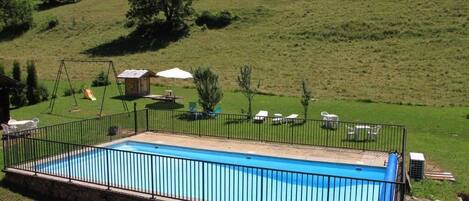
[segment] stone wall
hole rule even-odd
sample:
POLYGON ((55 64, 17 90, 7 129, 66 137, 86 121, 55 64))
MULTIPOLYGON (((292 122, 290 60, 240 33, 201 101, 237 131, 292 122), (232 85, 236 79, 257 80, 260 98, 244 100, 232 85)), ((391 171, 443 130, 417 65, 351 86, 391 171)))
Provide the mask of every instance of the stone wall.
POLYGON ((7 171, 5 177, 5 181, 7 185, 16 188, 21 189, 40 198, 48 200, 78 201, 82 200, 87 201, 149 201, 152 196, 129 192, 124 192, 120 190, 108 190, 104 187, 89 184, 85 184, 81 182, 68 182, 62 179, 51 179, 54 177, 44 176, 34 176, 29 173, 25 174, 17 172, 7 171))

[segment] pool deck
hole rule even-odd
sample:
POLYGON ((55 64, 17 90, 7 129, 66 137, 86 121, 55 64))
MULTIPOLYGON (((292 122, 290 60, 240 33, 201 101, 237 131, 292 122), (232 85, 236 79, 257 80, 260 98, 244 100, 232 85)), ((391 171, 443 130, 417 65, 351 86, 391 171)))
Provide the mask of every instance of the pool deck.
POLYGON ((226 139, 210 137, 203 137, 171 134, 147 132, 119 140, 109 143, 99 145, 106 146, 128 140, 150 143, 187 147, 202 149, 252 154, 279 157, 291 158, 303 160, 340 163, 384 167, 388 159, 388 153, 382 152, 367 151, 335 148, 319 147, 304 145, 295 145, 266 142, 261 142, 242 140, 226 139))

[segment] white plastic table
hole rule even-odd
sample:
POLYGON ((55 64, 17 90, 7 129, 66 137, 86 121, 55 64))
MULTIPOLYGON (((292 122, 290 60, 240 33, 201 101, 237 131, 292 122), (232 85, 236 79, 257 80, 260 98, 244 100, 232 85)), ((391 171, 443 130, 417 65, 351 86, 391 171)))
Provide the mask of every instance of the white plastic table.
POLYGON ((325 114, 327 115, 323 115, 324 121, 325 119, 325 125, 324 123, 325 128, 337 128, 338 126, 339 120, 339 116, 335 114, 325 114))
POLYGON ((355 125, 355 139, 356 141, 360 140, 360 134, 363 133, 366 135, 368 135, 368 131, 372 128, 370 126, 366 125, 355 125))

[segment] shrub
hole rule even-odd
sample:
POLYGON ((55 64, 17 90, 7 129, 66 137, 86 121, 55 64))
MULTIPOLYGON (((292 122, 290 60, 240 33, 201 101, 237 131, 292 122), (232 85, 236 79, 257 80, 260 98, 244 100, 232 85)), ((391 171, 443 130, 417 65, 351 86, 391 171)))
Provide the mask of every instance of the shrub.
POLYGON ((13 105, 15 107, 21 107, 26 105, 27 104, 27 100, 25 92, 25 88, 22 85, 17 88, 11 91, 11 95, 10 99, 11 105, 13 105))
POLYGON ((27 71, 26 90, 26 97, 28 101, 29 104, 31 105, 39 103, 41 99, 38 89, 37 72, 36 70, 34 61, 28 61, 27 66, 27 71))
POLYGON ((5 0, 0 2, 0 30, 5 30, 11 32, 17 32, 27 30, 32 26, 33 22, 33 18, 32 14, 34 9, 34 1, 30 0, 5 0))
POLYGON ((221 87, 218 81, 218 76, 208 67, 206 68, 200 67, 193 71, 194 78, 193 80, 199 96, 199 102, 206 113, 207 112, 213 112, 216 105, 220 102, 223 97, 223 92, 221 87))
POLYGON ((96 76, 95 80, 93 80, 91 85, 92 87, 105 86, 110 84, 110 82, 107 76, 104 71, 102 71, 96 76))
POLYGON ((196 21, 195 21, 198 26, 204 26, 204 25, 211 29, 214 28, 222 28, 227 26, 231 24, 233 20, 234 20, 238 17, 234 17, 229 11, 223 11, 216 13, 212 13, 208 11, 204 11, 201 15, 197 17, 196 21))
MULTIPOLYGON (((23 85, 22 85, 16 89, 12 91, 10 99, 11 104, 16 107, 21 107, 25 105, 26 105, 27 101, 25 93, 25 89, 23 85)), ((21 70, 19 62, 15 60, 13 63, 12 72, 12 78, 20 82, 22 81, 21 78, 21 70)))
POLYGON ((73 88, 69 89, 71 88, 67 88, 63 90, 63 96, 70 96, 77 93, 77 92, 78 91, 73 88))
POLYGON ((18 81, 21 81, 21 70, 19 62, 15 60, 13 63, 12 72, 12 78, 18 81))
POLYGON ((58 24, 59 26, 59 21, 57 17, 53 16, 55 17, 50 17, 48 21, 47 22, 47 23, 44 28, 44 30, 49 30, 55 28, 58 24))
POLYGON ((45 101, 49 100, 50 95, 48 90, 44 84, 40 84, 38 88, 38 91, 40 98, 41 101, 45 101))

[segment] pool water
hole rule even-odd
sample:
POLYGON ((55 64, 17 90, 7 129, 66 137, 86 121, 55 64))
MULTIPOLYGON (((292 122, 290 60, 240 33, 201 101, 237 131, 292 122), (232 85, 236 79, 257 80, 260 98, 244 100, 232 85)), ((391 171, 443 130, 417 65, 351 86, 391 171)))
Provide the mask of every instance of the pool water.
POLYGON ((383 184, 377 180, 393 180, 395 176, 395 163, 389 163, 394 167, 378 167, 309 161, 241 153, 225 152, 129 141, 125 141, 108 147, 119 151, 94 150, 73 155, 70 159, 55 160, 38 166, 40 171, 56 175, 69 176, 76 180, 104 184, 108 183, 112 186, 171 197, 200 200, 283 200, 288 201, 292 200, 351 201, 367 200, 380 201, 392 200, 392 186, 383 184), (130 152, 137 152, 143 154, 135 154, 130 152))

